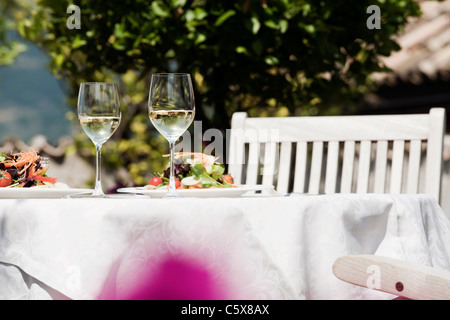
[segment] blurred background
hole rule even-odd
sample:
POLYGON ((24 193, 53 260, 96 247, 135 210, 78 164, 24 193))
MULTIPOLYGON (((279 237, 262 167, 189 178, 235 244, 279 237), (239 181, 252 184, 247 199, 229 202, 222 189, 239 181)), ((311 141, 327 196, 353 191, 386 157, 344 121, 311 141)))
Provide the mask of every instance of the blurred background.
MULTIPOLYGON (((76 102, 79 83, 85 81, 115 81, 120 83, 123 118, 119 129, 103 148, 104 189, 145 184, 156 173, 165 169, 168 159, 161 157, 168 152, 167 142, 152 126, 147 115, 147 99, 151 72, 187 72, 193 74, 196 99, 196 121, 201 121, 203 132, 212 127, 224 131, 230 127, 231 114, 237 111, 246 111, 252 116, 299 116, 402 113, 427 113, 431 107, 450 107, 450 1, 382 0, 377 1, 355 0, 240 0, 112 0, 103 2, 91 0, 70 1, 58 0, 0 0, 0 139, 1 151, 19 150, 31 147, 52 157, 51 174, 75 188, 93 185, 95 148, 80 128, 76 116, 76 102), (379 6, 379 28, 370 28, 368 22, 378 17, 366 9, 371 5, 379 6), (79 8, 79 12, 67 10, 72 3, 79 8)), ((447 147, 445 153, 445 174, 448 178, 450 152, 447 147)))

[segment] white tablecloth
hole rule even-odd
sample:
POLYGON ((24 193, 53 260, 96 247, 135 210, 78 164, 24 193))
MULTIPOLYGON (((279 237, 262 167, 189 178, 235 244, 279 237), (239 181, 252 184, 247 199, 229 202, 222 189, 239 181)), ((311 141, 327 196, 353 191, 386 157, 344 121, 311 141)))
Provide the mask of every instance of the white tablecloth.
POLYGON ((171 200, 142 198, 130 199, 51 199, 0 200, 0 299, 57 299, 67 297, 72 299, 127 298, 132 284, 141 284, 145 281, 142 271, 153 273, 167 257, 174 259, 191 259, 214 274, 213 282, 222 288, 223 299, 389 299, 393 296, 348 284, 336 278, 332 272, 332 263, 340 256, 350 254, 376 254, 450 270, 450 222, 434 199, 424 195, 299 195, 277 198, 264 197, 195 199, 191 198, 171 200))

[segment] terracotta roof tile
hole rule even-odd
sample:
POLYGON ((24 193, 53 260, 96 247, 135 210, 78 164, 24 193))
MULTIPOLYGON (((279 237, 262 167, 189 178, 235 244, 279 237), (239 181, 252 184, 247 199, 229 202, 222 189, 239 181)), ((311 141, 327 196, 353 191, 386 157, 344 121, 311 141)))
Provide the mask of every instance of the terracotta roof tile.
POLYGON ((427 77, 433 79, 450 71, 450 0, 446 0, 441 2, 435 1, 421 1, 420 4, 423 15, 419 18, 412 18, 406 27, 404 32, 395 37, 402 49, 388 57, 381 58, 381 61, 388 67, 394 71, 394 74, 378 73, 373 75, 374 80, 378 82, 389 83, 395 83, 396 79, 400 79, 404 81, 409 81, 420 82, 423 77, 427 77))

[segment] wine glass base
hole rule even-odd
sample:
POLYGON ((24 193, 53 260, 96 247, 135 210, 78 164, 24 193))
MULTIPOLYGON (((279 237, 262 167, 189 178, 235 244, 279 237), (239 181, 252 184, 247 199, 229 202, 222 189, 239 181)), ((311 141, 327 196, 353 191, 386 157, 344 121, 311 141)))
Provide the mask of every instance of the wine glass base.
POLYGON ((177 192, 173 191, 172 192, 168 192, 161 198, 166 199, 177 199, 182 198, 177 192))
POLYGON ((82 192, 84 193, 80 193, 72 194, 64 196, 64 198, 104 198, 107 196, 105 195, 100 195, 94 194, 90 192, 82 192))
POLYGON ((148 199, 148 197, 143 195, 131 194, 92 194, 91 192, 87 192, 85 193, 78 193, 74 194, 66 195, 62 198, 68 198, 66 199, 73 198, 84 198, 90 199, 88 198, 97 199, 113 199, 134 198, 141 198, 148 199))

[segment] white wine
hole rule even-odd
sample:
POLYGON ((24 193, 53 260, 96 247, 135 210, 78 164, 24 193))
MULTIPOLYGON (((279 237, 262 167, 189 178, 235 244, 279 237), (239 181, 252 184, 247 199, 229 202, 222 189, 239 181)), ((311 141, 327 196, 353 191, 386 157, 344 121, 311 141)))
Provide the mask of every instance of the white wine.
POLYGON ((158 110, 154 111, 149 111, 149 117, 151 121, 157 130, 169 141, 173 141, 179 138, 190 125, 194 118, 195 112, 192 110, 158 110))
POLYGON ((79 121, 82 127, 85 132, 94 143, 98 144, 102 144, 108 140, 112 135, 115 131, 119 125, 120 121, 120 117, 114 116, 79 116, 79 121))

